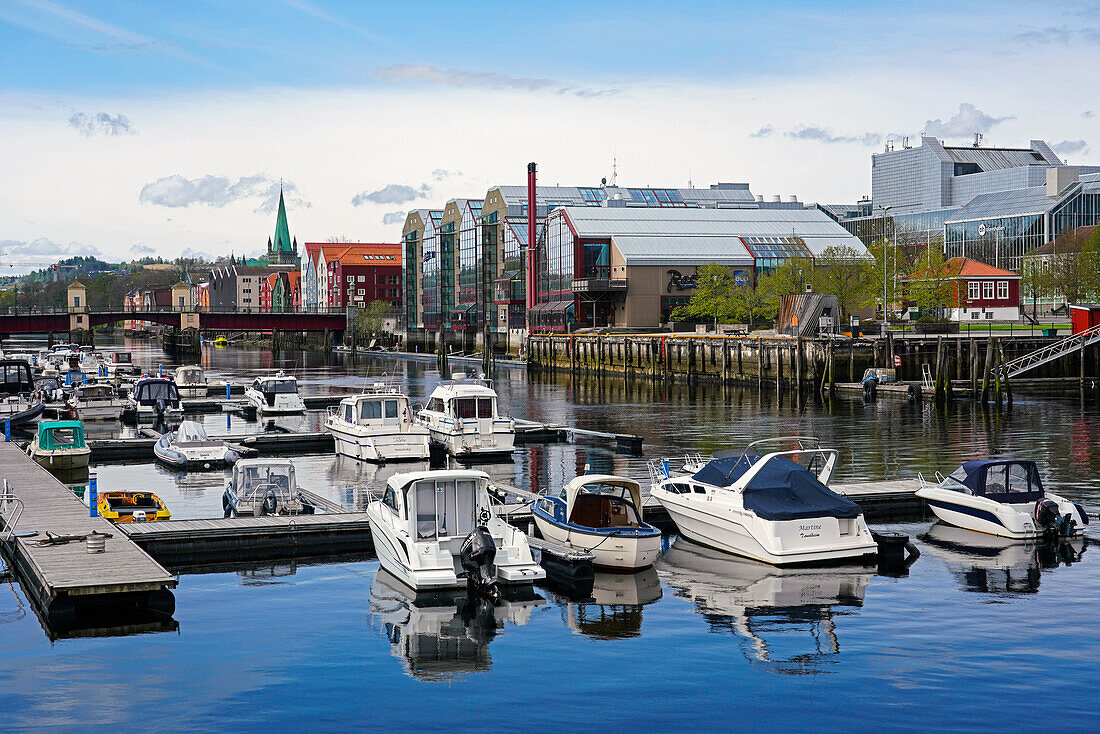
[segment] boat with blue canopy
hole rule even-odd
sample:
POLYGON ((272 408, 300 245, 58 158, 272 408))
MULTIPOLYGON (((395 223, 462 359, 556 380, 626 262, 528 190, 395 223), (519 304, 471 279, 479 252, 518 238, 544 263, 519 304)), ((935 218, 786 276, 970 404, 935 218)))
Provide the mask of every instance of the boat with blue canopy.
POLYGON ((653 485, 650 494, 664 506, 682 534, 696 542, 730 553, 778 565, 787 565, 835 562, 877 554, 877 547, 858 505, 828 488, 839 454, 835 449, 823 448, 815 438, 785 437, 752 442, 743 452, 721 452, 704 464, 699 457, 689 458, 680 471, 672 471, 668 459, 659 459, 649 463, 653 485), (767 443, 790 442, 798 447, 790 450, 765 452, 759 448, 767 443))
POLYGON ((927 484, 921 476, 922 487, 915 493, 926 501, 938 518, 946 523, 970 530, 1010 538, 1022 539, 1046 536, 1073 537, 1090 521, 1082 506, 1045 490, 1037 466, 1034 461, 1003 459, 965 461, 956 471, 945 477, 937 473, 938 484, 927 484))

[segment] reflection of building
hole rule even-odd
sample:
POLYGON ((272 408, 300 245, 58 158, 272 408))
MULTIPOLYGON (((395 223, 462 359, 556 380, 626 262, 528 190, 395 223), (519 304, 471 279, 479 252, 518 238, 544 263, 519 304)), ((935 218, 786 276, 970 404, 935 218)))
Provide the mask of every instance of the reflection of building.
POLYGON ((1079 560, 1087 545, 1087 540, 1082 535, 1071 539, 1061 539, 1055 543, 1045 543, 1037 539, 1022 541, 979 533, 936 522, 921 539, 932 551, 944 561, 966 591, 995 594, 1033 593, 1038 591, 1042 571, 1056 568, 1062 564, 1068 565, 1079 560))
POLYGON ((551 212, 547 219, 544 242, 540 250, 538 303, 531 310, 532 330, 566 331, 571 327, 652 327, 668 320, 671 309, 688 302, 693 291, 697 267, 714 261, 732 268, 735 281, 754 286, 758 275, 792 258, 814 259, 831 247, 845 247, 866 255, 864 245, 818 209, 641 209, 608 207, 562 207, 551 212))
POLYGON ((519 626, 527 624, 532 611, 546 602, 529 587, 518 592, 527 594, 521 597, 507 596, 495 607, 487 600, 468 596, 466 591, 437 591, 417 594, 383 569, 378 569, 371 587, 370 612, 372 622, 377 623, 391 647, 392 655, 401 660, 408 675, 423 680, 447 680, 466 674, 486 671, 492 666, 488 645, 507 624, 519 626))
POLYGON ((841 651, 834 617, 844 613, 840 608, 862 606, 866 588, 874 572, 861 566, 780 568, 740 558, 685 541, 681 538, 663 556, 656 568, 675 595, 691 601, 705 618, 712 632, 731 632, 741 639, 743 653, 748 661, 762 664, 775 672, 793 674, 813 672, 836 660, 841 651))

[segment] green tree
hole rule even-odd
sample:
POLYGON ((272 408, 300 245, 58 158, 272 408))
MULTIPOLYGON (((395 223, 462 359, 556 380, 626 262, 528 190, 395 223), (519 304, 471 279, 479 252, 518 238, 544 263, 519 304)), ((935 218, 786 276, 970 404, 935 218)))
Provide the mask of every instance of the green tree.
POLYGON ((698 267, 696 271, 696 284, 688 303, 675 309, 672 316, 677 319, 715 322, 729 319, 732 315, 732 295, 735 287, 730 269, 712 261, 698 267))
POLYGON ((391 308, 388 302, 377 300, 358 310, 356 317, 356 331, 360 336, 381 334, 385 321, 391 314, 391 308))
POLYGON ((855 249, 847 246, 834 246, 826 249, 816 260, 816 266, 813 276, 813 287, 816 292, 837 296, 842 320, 855 309, 869 305, 875 301, 875 292, 874 261, 855 249))
POLYGON ((782 296, 804 293, 808 284, 813 284, 814 272, 814 261, 807 258, 788 258, 778 266, 767 270, 757 278, 756 289, 761 302, 762 316, 773 319, 778 313, 782 296))
POLYGON ((1064 249, 1051 257, 1045 276, 1047 280, 1047 287, 1052 294, 1063 299, 1070 304, 1081 303, 1100 295, 1100 227, 1096 227, 1088 237, 1080 228, 1059 237, 1059 245, 1064 249))
POLYGON ((936 246, 929 246, 915 263, 914 272, 906 279, 908 299, 918 307, 922 317, 929 316, 942 317, 943 311, 952 305, 952 282, 942 250, 936 246))

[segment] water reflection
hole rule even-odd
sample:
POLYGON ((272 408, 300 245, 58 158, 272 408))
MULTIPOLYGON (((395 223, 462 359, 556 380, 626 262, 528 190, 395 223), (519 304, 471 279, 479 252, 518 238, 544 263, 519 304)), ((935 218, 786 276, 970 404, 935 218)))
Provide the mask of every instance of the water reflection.
POLYGON ((546 602, 529 587, 513 590, 495 607, 488 600, 469 596, 465 590, 429 592, 415 592, 383 569, 378 569, 371 587, 370 614, 372 625, 378 627, 390 645, 392 655, 400 660, 407 674, 419 680, 434 681, 453 679, 467 674, 489 670, 492 662, 487 645, 509 624, 520 626, 527 624, 534 609, 546 602))
POLYGON ((660 599, 662 595, 660 579, 656 570, 652 567, 635 573, 621 573, 595 572, 591 594, 587 599, 565 601, 563 617, 567 626, 575 632, 597 640, 606 640, 638 637, 641 631, 644 606, 660 599))
POLYGON ((846 613, 843 609, 862 606, 866 588, 874 574, 869 568, 853 566, 806 568, 779 568, 735 557, 679 538, 656 565, 675 596, 691 601, 714 633, 734 633, 740 640, 742 653, 746 659, 773 672, 796 675, 826 672, 828 667, 838 662, 841 650, 835 618, 846 613))
POLYGON ((1071 565, 1081 559, 1089 541, 1083 536, 1046 542, 1036 539, 1021 541, 979 533, 937 522, 920 538, 936 555, 942 559, 965 591, 1002 595, 1038 592, 1042 571, 1071 565))

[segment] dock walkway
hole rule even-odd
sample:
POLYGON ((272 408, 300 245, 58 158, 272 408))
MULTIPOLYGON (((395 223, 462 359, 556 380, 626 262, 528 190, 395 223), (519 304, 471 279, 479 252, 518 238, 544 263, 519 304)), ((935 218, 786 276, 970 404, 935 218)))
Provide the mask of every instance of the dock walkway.
MULTIPOLYGON (((22 501, 24 509, 14 530, 37 530, 37 536, 26 538, 13 537, 1 546, 9 564, 18 575, 25 589, 46 614, 60 607, 71 607, 82 602, 101 601, 103 597, 156 593, 177 586, 175 577, 123 534, 117 526, 102 518, 89 516, 89 508, 68 488, 36 463, 13 443, 0 443, 0 482, 6 479, 9 489, 22 501), (58 535, 87 535, 94 531, 111 534, 105 544, 105 553, 89 554, 83 541, 44 547, 36 544, 49 532, 58 535)), ((0 515, 0 526, 4 526, 13 516, 10 511, 0 515)))

